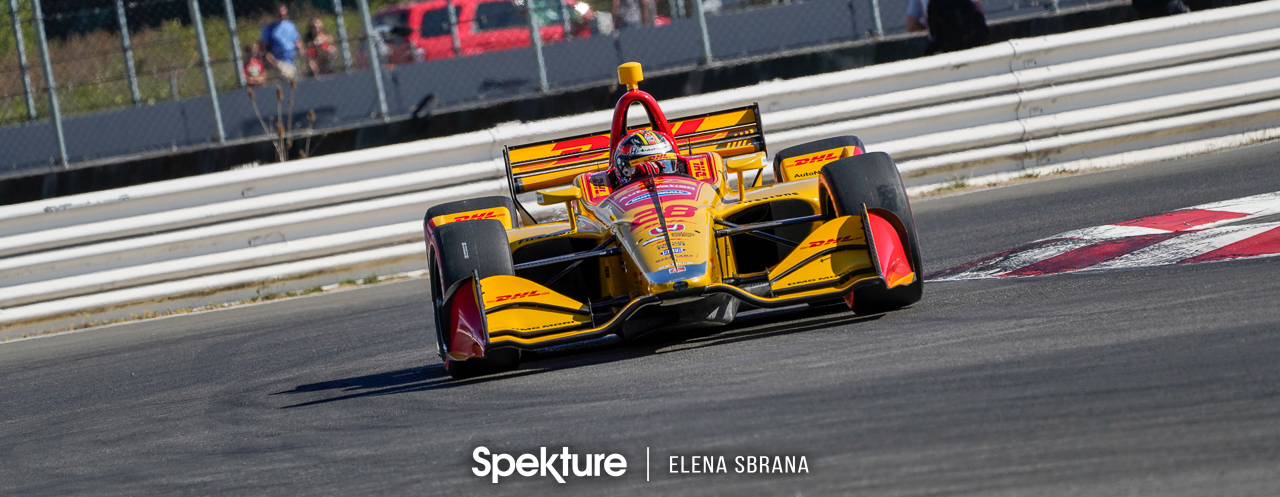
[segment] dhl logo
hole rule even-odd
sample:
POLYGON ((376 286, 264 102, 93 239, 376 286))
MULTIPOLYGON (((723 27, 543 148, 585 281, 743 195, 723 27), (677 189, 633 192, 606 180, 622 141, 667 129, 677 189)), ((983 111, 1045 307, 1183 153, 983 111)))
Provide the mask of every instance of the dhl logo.
MULTIPOLYGON (((583 164, 607 158, 609 154, 610 133, 601 133, 568 140, 510 148, 508 157, 514 173, 520 176, 568 164, 583 164)), ((757 119, 753 109, 737 109, 719 114, 671 122, 673 134, 677 137, 677 145, 683 148, 734 137, 758 133, 758 128, 730 132, 716 130, 756 123, 757 119)), ((651 129, 650 125, 627 129, 651 129)))
POLYGON ((808 249, 822 247, 842 243, 853 240, 853 236, 845 236, 841 237, 809 242, 803 249, 808 249))
POLYGON ((489 302, 496 303, 519 299, 540 296, 549 295, 549 293, 536 290, 532 291, 499 296, 489 302))
POLYGON ((674 131, 673 134, 678 136, 693 133, 698 131, 705 120, 705 118, 700 118, 677 123, 677 125, 673 127, 674 131))
POLYGON ((840 155, 839 152, 832 152, 823 155, 808 157, 804 157, 797 160, 792 165, 798 166, 801 165, 829 161, 837 159, 840 155))
POLYGON ((712 179, 711 169, 706 159, 693 159, 688 162, 689 169, 691 174, 694 178, 703 180, 712 179))
POLYGON ((486 211, 477 213, 457 216, 452 218, 449 222, 488 219, 499 219, 505 216, 504 214, 497 211, 486 211))
POLYGON ((735 149, 743 147, 747 147, 752 146, 752 141, 748 139, 749 140, 740 140, 724 143, 716 146, 715 149, 718 150, 722 150, 735 149))
MULTIPOLYGON (((527 168, 523 167, 516 168, 516 172, 523 172, 561 165, 588 161, 605 157, 608 155, 609 134, 602 134, 553 143, 549 151, 541 152, 546 148, 540 147, 529 150, 521 150, 513 155, 525 160, 536 160, 560 156, 573 156, 556 160, 549 164, 534 164, 527 168), (601 151, 579 156, 574 155, 599 149, 601 151), (533 156, 525 159, 526 155, 533 156)), ((514 162, 516 157, 512 157, 514 162)))
POLYGON ((610 194, 611 190, 608 186, 600 186, 592 184, 589 189, 589 198, 593 200, 601 198, 606 197, 610 194))
POLYGON ((678 138, 676 141, 677 146, 683 148, 695 147, 704 143, 731 137, 730 132, 718 132, 710 134, 696 137, 684 138, 678 138))

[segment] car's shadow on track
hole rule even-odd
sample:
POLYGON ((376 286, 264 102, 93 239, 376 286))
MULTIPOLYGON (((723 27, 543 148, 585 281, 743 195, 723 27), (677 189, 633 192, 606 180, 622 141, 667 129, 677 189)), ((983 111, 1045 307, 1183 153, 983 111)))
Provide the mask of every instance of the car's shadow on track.
POLYGON ((301 394, 331 390, 351 393, 336 397, 316 400, 283 406, 282 409, 296 408, 366 397, 449 388, 539 373, 535 370, 519 370, 508 373, 464 380, 455 380, 450 377, 441 364, 435 364, 420 368, 408 368, 389 372, 300 385, 291 390, 276 392, 270 395, 282 395, 301 394))
POLYGON ((768 338, 880 319, 883 315, 860 316, 852 314, 843 305, 816 308, 799 308, 765 311, 744 315, 729 326, 670 333, 653 333, 627 342, 613 337, 583 344, 527 353, 520 369, 512 372, 464 380, 451 379, 440 364, 300 385, 291 390, 276 392, 270 395, 289 395, 331 391, 350 392, 344 395, 283 406, 282 410, 367 397, 454 388, 520 377, 700 348, 768 338))

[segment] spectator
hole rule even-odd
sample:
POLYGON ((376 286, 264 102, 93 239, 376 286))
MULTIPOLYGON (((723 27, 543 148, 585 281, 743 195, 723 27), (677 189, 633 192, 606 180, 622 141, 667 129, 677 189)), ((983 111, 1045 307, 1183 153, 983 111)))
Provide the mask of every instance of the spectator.
POLYGON ((298 76, 295 62, 298 52, 303 48, 297 28, 288 18, 288 7, 280 2, 276 7, 276 21, 263 28, 259 43, 262 47, 265 57, 266 66, 270 77, 286 80, 293 80, 298 76))
POLYGON ((359 67, 366 68, 370 65, 367 57, 368 49, 368 43, 372 42, 377 53, 378 59, 390 65, 389 58, 391 54, 391 49, 386 39, 391 36, 392 27, 387 25, 376 25, 373 31, 367 39, 361 43, 359 50, 360 55, 359 62, 359 67))
POLYGON ((337 50, 332 37, 325 32, 323 21, 318 18, 313 18, 310 23, 308 31, 305 37, 308 63, 310 72, 313 77, 332 72, 333 63, 336 58, 337 50))
POLYGON ((642 25, 653 26, 656 13, 656 7, 653 0, 613 0, 612 7, 612 22, 615 30, 640 26, 642 25))
POLYGON ((266 71, 262 58, 261 47, 257 44, 251 44, 243 48, 246 53, 246 59, 244 63, 243 70, 246 82, 248 86, 256 86, 264 84, 267 78, 266 71))
POLYGON ((985 20, 985 11, 981 0, 908 0, 907 10, 906 30, 910 32, 928 31, 929 35, 926 47, 926 55, 968 49, 985 44, 989 33, 985 20))

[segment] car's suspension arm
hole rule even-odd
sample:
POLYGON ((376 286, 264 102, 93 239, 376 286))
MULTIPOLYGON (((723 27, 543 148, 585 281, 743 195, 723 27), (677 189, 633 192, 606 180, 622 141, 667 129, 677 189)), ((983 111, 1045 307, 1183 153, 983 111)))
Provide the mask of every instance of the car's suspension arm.
POLYGON ((545 259, 526 262, 514 265, 514 269, 518 270, 567 262, 573 262, 569 266, 548 280, 545 284, 550 285, 570 272, 584 260, 594 258, 616 255, 622 251, 619 247, 603 248, 615 242, 617 236, 610 236, 590 251, 545 259))
POLYGON ((737 234, 745 234, 761 238, 790 247, 797 247, 799 243, 789 239, 768 233, 761 232, 761 230, 770 229, 784 226, 824 221, 828 219, 821 214, 796 218, 743 225, 739 225, 720 219, 715 219, 715 223, 727 227, 714 231, 717 237, 731 236, 737 234))

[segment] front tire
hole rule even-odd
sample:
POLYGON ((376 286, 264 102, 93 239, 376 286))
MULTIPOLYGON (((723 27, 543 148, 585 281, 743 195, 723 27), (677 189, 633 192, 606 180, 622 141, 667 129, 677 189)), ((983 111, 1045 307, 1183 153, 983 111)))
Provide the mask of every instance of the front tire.
POLYGON ((823 206, 824 213, 833 216, 860 215, 864 203, 868 210, 879 210, 893 215, 887 217, 894 226, 907 249, 910 264, 916 278, 911 284, 890 289, 884 284, 854 291, 854 311, 859 314, 875 314, 907 306, 920 300, 923 289, 923 277, 919 243, 908 198, 896 165, 888 155, 882 152, 874 152, 841 159, 823 166, 820 175, 826 199, 823 206))
POLYGON ((445 332, 441 317, 445 311, 442 307, 445 292, 456 283, 472 276, 474 270, 482 278, 497 275, 514 275, 514 270, 505 227, 498 220, 476 220, 450 223, 437 227, 433 233, 433 239, 429 245, 429 268, 437 343, 445 369, 454 379, 461 379, 513 370, 519 367, 520 350, 512 348, 501 348, 486 350, 485 357, 460 361, 452 360, 445 350, 445 332))

